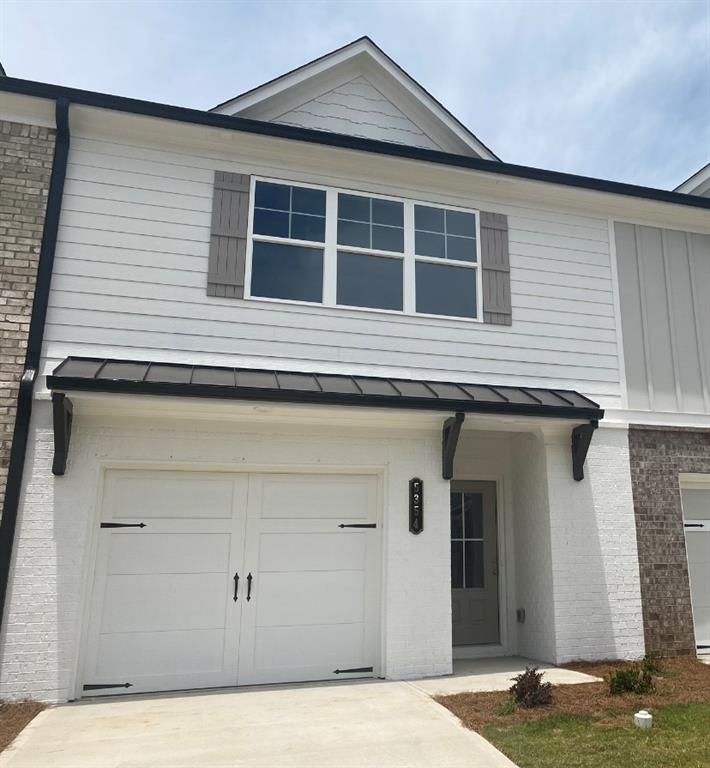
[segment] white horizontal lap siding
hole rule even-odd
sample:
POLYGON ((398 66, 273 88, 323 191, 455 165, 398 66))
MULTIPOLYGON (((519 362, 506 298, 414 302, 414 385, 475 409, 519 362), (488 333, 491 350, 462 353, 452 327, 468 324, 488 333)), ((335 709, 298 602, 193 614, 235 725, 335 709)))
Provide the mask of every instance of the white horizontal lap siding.
MULTIPOLYGON (((605 220, 520 206, 489 206, 509 215, 513 325, 509 327, 353 310, 207 297, 206 288, 213 177, 214 169, 230 169, 229 164, 213 158, 79 137, 73 141, 61 220, 45 340, 46 369, 66 355, 116 356, 210 364, 251 365, 413 376, 579 389, 612 405, 619 398, 619 376, 607 226, 605 220)), ((485 202, 459 200, 458 205, 486 208, 485 202)))

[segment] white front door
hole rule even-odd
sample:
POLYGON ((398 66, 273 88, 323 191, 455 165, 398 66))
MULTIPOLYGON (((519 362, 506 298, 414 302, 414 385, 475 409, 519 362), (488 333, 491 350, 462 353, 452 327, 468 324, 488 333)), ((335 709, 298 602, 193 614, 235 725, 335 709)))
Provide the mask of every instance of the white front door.
POLYGON ((496 484, 491 482, 455 481, 451 485, 450 506, 451 522, 452 641, 454 646, 488 644, 498 643, 500 639, 499 626, 496 484))
POLYGON ((681 489, 683 509, 692 604, 696 642, 699 653, 710 654, 710 488, 695 487, 681 489))
POLYGON ((83 681, 85 696, 373 675, 378 602, 377 478, 363 475, 243 475, 201 472, 112 470, 107 472, 83 681))

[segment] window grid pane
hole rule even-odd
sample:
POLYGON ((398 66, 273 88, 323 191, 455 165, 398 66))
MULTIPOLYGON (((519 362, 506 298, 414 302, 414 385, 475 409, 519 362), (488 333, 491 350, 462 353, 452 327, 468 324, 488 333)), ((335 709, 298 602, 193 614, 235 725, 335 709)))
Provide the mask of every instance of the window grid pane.
POLYGON ((337 261, 337 301, 338 305, 355 306, 378 309, 403 310, 403 262, 401 258, 381 256, 372 254, 352 253, 345 251, 339 251, 337 261))
POLYGON ((485 587, 483 508, 483 498, 480 493, 464 492, 451 492, 450 497, 451 521, 451 573, 452 589, 472 588, 479 589, 485 587))
POLYGON ((475 214, 471 213, 415 204, 415 252, 417 256, 427 256, 445 259, 477 262, 475 214))
POLYGON ((464 571, 463 542, 457 541, 451 541, 451 582, 452 588, 464 588, 464 571))
POLYGON ((321 243, 325 242, 325 198, 326 194, 324 190, 263 182, 256 182, 253 224, 253 232, 255 236, 261 235, 311 241, 321 243))
POLYGON ((251 295, 256 296, 314 302, 322 302, 323 278, 323 249, 279 243, 256 241, 253 243, 252 264, 251 295))
POLYGON ((477 314, 476 279, 476 269, 464 266, 418 260, 415 266, 415 276, 416 312, 444 316, 475 318, 477 314))
POLYGON ((337 239, 338 245, 353 246, 395 253, 404 253, 404 204, 399 201, 393 201, 377 198, 338 193, 338 206, 337 239))

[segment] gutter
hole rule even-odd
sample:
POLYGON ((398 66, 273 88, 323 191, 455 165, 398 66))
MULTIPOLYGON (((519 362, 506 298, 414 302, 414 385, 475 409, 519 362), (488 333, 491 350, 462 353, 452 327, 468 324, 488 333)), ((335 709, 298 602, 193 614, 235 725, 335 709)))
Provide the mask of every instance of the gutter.
POLYGON ((38 373, 47 311, 70 142, 69 115, 69 100, 59 95, 55 104, 56 127, 55 146, 34 295, 28 338, 24 370, 20 381, 4 503, 0 523, 0 626, 3 619, 17 517, 19 508, 34 394, 34 388, 38 373))
POLYGON ((375 154, 409 159, 493 174, 506 177, 522 179, 697 208, 710 210, 710 198, 648 187, 478 158, 316 130, 284 125, 101 93, 15 78, 1 78, 0 91, 53 100, 64 98, 75 104, 191 124, 365 152, 375 154))

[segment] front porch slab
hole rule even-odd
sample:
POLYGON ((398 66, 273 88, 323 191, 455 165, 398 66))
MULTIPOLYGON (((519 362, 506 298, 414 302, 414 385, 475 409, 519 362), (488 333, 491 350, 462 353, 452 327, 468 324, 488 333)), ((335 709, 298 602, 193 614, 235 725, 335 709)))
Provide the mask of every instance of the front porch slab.
POLYGON ((549 681, 555 685, 599 682, 600 678, 521 657, 499 657, 483 659, 463 659, 453 660, 453 674, 449 676, 416 680, 411 683, 420 690, 432 696, 454 694, 468 692, 479 692, 507 690, 511 686, 513 677, 525 670, 526 666, 533 666, 544 672, 544 681, 549 681))

